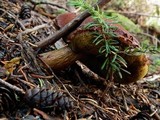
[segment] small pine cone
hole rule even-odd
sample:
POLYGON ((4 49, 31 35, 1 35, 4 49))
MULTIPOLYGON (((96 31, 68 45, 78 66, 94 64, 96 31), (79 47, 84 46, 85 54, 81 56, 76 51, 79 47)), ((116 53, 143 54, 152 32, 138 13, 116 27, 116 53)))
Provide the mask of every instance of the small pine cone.
POLYGON ((54 108, 56 110, 61 110, 59 111, 68 110, 73 107, 73 101, 62 93, 63 92, 57 91, 55 91, 43 88, 33 88, 35 89, 30 89, 26 91, 25 99, 28 104, 32 107, 36 107, 42 109, 49 109, 54 108))
POLYGON ((6 111, 11 111, 15 108, 16 104, 16 100, 15 93, 14 94, 13 90, 11 90, 6 87, 2 85, 0 85, 0 113, 4 113, 6 111))
POLYGON ((31 17, 31 7, 29 5, 25 4, 23 6, 22 4, 21 10, 19 14, 19 17, 23 19, 27 19, 31 17))

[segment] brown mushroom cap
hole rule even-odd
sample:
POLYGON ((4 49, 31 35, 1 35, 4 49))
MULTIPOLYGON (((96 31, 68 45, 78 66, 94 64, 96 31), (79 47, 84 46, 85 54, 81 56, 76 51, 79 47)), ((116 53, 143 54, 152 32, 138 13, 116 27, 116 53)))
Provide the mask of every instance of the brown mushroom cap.
MULTIPOLYGON (((114 29, 113 32, 114 33, 116 37, 115 38, 121 42, 123 46, 124 45, 127 46, 138 47, 139 45, 139 41, 130 33, 126 30, 119 24, 114 24, 112 20, 105 19, 107 20, 105 21, 109 23, 111 27, 116 27, 115 31, 114 29)), ((56 23, 59 28, 62 28, 63 27, 77 16, 76 15, 75 13, 63 13, 65 14, 58 15, 56 18, 56 23)), ((95 21, 90 17, 88 17, 88 18, 84 20, 80 26, 81 27, 79 27, 73 32, 68 36, 68 38, 71 42, 75 37, 75 36, 80 35, 78 34, 83 33, 82 28, 83 30, 84 25, 85 25, 89 23, 95 21)), ((84 32, 85 32, 89 32, 85 30, 84 32)), ((88 31, 92 31, 91 29, 88 31)), ((93 28, 94 30, 93 31, 96 29, 94 28, 93 28)))
POLYGON ((66 13, 58 15, 55 19, 55 24, 60 28, 62 28, 63 27, 76 17, 76 14, 74 13, 66 13))

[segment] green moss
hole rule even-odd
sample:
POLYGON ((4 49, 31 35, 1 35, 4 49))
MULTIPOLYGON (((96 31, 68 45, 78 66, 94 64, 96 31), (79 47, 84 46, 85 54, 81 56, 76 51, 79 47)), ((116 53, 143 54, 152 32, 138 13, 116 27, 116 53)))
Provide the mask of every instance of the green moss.
POLYGON ((120 14, 113 10, 107 10, 106 13, 107 16, 113 17, 113 19, 114 19, 119 23, 127 30, 132 33, 139 33, 143 31, 138 27, 140 26, 137 25, 132 21, 128 18, 121 14, 120 14))

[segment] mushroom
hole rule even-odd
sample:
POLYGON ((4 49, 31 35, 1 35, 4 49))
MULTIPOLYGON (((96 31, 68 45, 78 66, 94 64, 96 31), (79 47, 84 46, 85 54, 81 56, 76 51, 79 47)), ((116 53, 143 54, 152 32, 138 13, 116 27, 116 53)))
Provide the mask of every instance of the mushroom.
MULTIPOLYGON (((87 49, 91 48, 91 53, 93 49, 95 49, 95 45, 93 42, 94 36, 93 37, 92 32, 100 30, 102 28, 97 28, 96 26, 92 28, 88 29, 84 29, 84 27, 85 25, 94 21, 92 18, 93 17, 87 17, 77 29, 67 36, 67 41, 70 42, 73 49, 74 50, 76 51, 77 48, 77 51, 83 51, 83 47, 85 52, 87 51, 87 49), (74 46, 75 45, 77 46, 74 46)), ((115 27, 115 29, 111 31, 116 35, 114 36, 116 37, 112 38, 118 40, 122 45, 120 46, 126 47, 130 46, 135 47, 139 47, 139 41, 132 35, 119 24, 114 24, 112 20, 107 19, 105 20, 111 27, 115 27)), ((77 16, 76 15, 75 13, 65 13, 56 17, 56 25, 60 28, 62 28, 63 27, 73 19, 77 16)), ((94 50, 93 52, 95 52, 95 50, 94 50)), ((94 54, 96 53, 92 53, 94 54)))
MULTIPOLYGON (((104 56, 97 58, 96 56, 99 54, 98 51, 102 44, 100 44, 96 46, 93 42, 94 37, 92 33, 94 30, 98 31, 101 29, 97 27, 96 26, 90 29, 84 29, 84 26, 88 23, 92 22, 94 20, 90 17, 88 17, 88 18, 84 20, 80 26, 74 31, 67 36, 65 36, 69 45, 66 47, 56 50, 41 54, 40 56, 43 61, 55 70, 58 70, 63 69, 68 66, 72 64, 77 60, 81 60, 85 62, 90 64, 86 64, 92 67, 90 69, 94 71, 94 67, 93 66, 97 65, 99 67, 95 67, 95 71, 95 72, 100 71, 100 66, 97 64, 100 64, 101 60, 96 60, 94 61, 98 63, 93 63, 94 60, 93 60, 86 62, 84 61, 84 57, 85 58, 89 59, 94 57, 95 55, 95 59, 104 59, 104 56)), ((123 73, 122 71, 123 78, 121 79, 117 76, 118 75, 114 76, 114 81, 119 83, 128 84, 132 82, 134 82, 142 78, 147 74, 148 70, 148 59, 145 54, 133 55, 122 54, 121 56, 126 60, 127 64, 127 70, 132 74, 123 73)), ((115 35, 113 38, 120 42, 119 43, 119 44, 122 48, 122 50, 127 47, 139 47, 139 41, 119 24, 115 24, 110 20, 105 19, 107 23, 108 22, 112 27, 116 27, 117 28, 112 31, 115 35)), ((66 13, 58 16, 57 15, 56 21, 56 25, 60 28, 64 27, 64 26, 77 16, 76 15, 75 13, 66 13)), ((107 71, 102 71, 102 74, 99 74, 104 77, 107 73, 107 71)))

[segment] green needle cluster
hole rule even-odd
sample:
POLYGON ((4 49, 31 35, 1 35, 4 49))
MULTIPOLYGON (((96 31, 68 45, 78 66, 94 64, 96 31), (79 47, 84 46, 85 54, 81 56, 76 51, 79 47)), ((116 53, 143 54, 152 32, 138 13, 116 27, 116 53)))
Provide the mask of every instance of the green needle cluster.
POLYGON ((107 73, 106 79, 112 79, 115 72, 119 74, 120 78, 122 78, 121 70, 122 71, 129 72, 122 68, 127 67, 126 62, 118 53, 120 53, 120 48, 119 43, 118 41, 113 39, 115 36, 115 35, 113 32, 113 30, 117 28, 114 27, 109 25, 105 20, 106 18, 109 19, 113 19, 110 17, 106 16, 104 12, 102 10, 101 11, 97 5, 96 10, 93 6, 93 4, 97 3, 97 0, 70 0, 69 3, 69 4, 79 8, 82 8, 82 10, 87 10, 91 15, 94 20, 94 22, 92 22, 86 25, 85 28, 86 29, 92 29, 96 26, 98 28, 100 28, 100 30, 96 30, 93 34, 95 39, 94 38, 93 43, 95 43, 95 45, 99 45, 100 44, 101 46, 99 50, 99 54, 106 56, 104 57, 106 58, 101 67, 102 70, 106 70, 108 74, 107 73))

